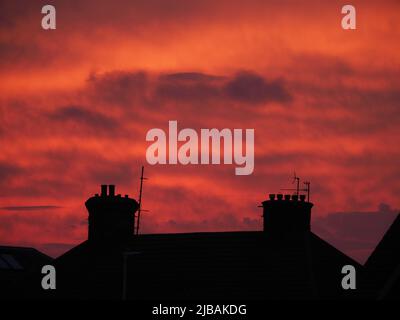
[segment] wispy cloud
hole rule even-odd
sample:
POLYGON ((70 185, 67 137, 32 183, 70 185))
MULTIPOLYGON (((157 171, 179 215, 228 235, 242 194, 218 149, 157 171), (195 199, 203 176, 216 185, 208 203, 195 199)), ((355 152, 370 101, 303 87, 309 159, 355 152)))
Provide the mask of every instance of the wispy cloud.
POLYGON ((39 205, 37 206, 10 206, 0 207, 1 210, 14 211, 35 211, 40 210, 38 211, 44 210, 48 210, 59 209, 63 207, 51 205, 39 205))

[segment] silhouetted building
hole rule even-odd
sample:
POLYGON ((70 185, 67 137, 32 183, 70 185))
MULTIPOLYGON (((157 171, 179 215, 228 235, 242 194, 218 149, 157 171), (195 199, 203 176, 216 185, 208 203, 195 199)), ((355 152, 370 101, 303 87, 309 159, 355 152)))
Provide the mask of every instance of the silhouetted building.
POLYGON ((264 211, 264 231, 133 235, 133 215, 137 208, 137 203, 132 199, 125 203, 124 199, 114 195, 113 187, 106 195, 106 187, 102 187, 102 195, 91 198, 86 202, 89 212, 89 239, 61 256, 55 262, 57 273, 57 288, 54 292, 46 293, 46 297, 63 298, 104 298, 121 299, 123 295, 130 299, 299 299, 327 299, 350 298, 357 295, 354 291, 342 289, 341 284, 342 275, 341 270, 344 265, 353 265, 361 274, 363 267, 321 239, 310 231, 310 220, 312 204, 306 201, 304 197, 284 196, 271 197, 262 203, 264 211), (98 242, 96 239, 107 240, 98 242))
POLYGON ((311 232, 311 211, 313 204, 307 201, 304 195, 294 195, 270 194, 268 199, 262 202, 264 223, 264 231, 134 235, 135 217, 139 204, 127 196, 115 195, 115 187, 102 185, 100 194, 85 201, 89 214, 88 240, 82 243, 54 260, 31 248, 0 247, 0 276, 1 298, 34 298, 57 299, 67 298, 88 299, 168 299, 256 299, 351 299, 355 298, 400 299, 400 214, 396 219, 375 250, 363 267, 311 232), (46 264, 54 264, 57 274, 57 290, 45 290, 41 289, 41 267, 46 264), (345 265, 355 266, 357 273, 357 290, 344 290, 341 285, 344 275, 340 272, 345 265))

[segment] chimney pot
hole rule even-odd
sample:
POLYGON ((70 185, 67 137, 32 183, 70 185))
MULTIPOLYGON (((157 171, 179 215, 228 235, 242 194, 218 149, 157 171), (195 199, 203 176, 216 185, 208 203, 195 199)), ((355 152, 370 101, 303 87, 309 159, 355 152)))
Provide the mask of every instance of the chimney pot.
POLYGON ((282 200, 283 198, 283 194, 277 194, 277 200, 282 200))
POLYGON ((292 200, 294 201, 298 201, 298 195, 296 194, 297 195, 292 195, 292 200))
POLYGON ((271 200, 275 200, 275 194, 269 194, 269 199, 271 200))
POLYGON ((101 185, 101 196, 103 197, 107 196, 107 185, 101 185))
POLYGON ((109 185, 109 196, 114 197, 115 195, 115 185, 109 185))
POLYGON ((289 201, 291 197, 291 195, 289 194, 285 194, 284 197, 285 201, 289 201))

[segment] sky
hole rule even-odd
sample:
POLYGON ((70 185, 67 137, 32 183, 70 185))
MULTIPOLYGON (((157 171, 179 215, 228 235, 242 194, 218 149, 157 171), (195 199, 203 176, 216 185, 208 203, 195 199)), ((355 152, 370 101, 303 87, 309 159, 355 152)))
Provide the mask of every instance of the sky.
POLYGON ((248 230, 262 230, 260 203, 282 188, 292 188, 293 171, 303 180, 311 181, 312 225, 314 232, 357 260, 364 262, 400 209, 400 148, 400 111, 400 1, 351 1, 356 10, 357 30, 341 29, 342 1, 210 1, 159 0, 139 1, 50 1, 56 8, 57 30, 43 30, 41 8, 47 1, 0 1, 0 244, 35 247, 53 256, 57 256, 87 238, 87 214, 84 204, 86 199, 100 191, 100 184, 116 184, 117 192, 138 198, 140 169, 143 164, 148 179, 144 184, 143 207, 150 211, 143 214, 141 233, 248 230), (179 128, 255 129, 255 171, 249 176, 235 176, 234 165, 149 165, 146 161, 146 133, 155 127, 167 131, 169 120, 176 120, 179 128))

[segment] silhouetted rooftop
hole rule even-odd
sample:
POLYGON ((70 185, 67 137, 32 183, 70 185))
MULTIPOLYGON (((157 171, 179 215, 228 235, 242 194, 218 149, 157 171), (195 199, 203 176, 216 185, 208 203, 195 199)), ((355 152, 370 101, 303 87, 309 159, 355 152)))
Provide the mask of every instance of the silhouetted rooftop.
POLYGON ((53 259, 33 248, 25 247, 4 246, 0 246, 0 298, 9 298, 21 296, 21 292, 25 286, 25 280, 33 274, 38 272, 43 265, 50 264, 53 260, 53 259))
POLYGON ((351 264, 361 271, 362 266, 310 232, 289 236, 269 236, 262 232, 221 232, 217 233, 153 234, 136 236, 125 246, 96 246, 87 241, 69 251, 56 260, 59 281, 56 293, 61 297, 100 298, 121 298, 122 284, 123 252, 137 253, 128 257, 128 298, 135 299, 210 299, 215 298, 276 299, 285 298, 292 299, 339 298, 355 294, 343 290, 340 285, 342 277, 341 271, 342 265, 351 264))
POLYGON ((367 271, 369 290, 376 293, 376 298, 400 298, 400 213, 394 221, 386 233, 365 264, 366 269, 367 271))

